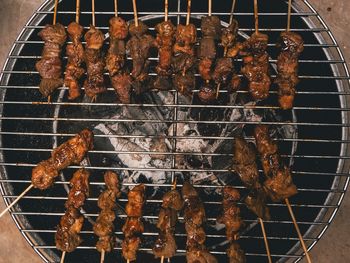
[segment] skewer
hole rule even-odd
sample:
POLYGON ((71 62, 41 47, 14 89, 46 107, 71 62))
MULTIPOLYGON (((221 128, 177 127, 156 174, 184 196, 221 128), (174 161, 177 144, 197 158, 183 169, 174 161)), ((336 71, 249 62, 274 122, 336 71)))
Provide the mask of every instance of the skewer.
POLYGON ((5 209, 1 212, 0 217, 0 218, 9 210, 24 196, 27 192, 33 188, 33 184, 30 184, 14 201, 5 209))
POLYGON ((130 263, 130 261, 131 260, 127 259, 127 263, 130 263))
POLYGON ((297 232, 298 236, 299 239, 303 249, 308 263, 310 263, 312 262, 310 257, 306 246, 302 235, 301 233, 298 225, 293 211, 288 198, 287 199, 286 197, 285 202, 287 206, 291 217, 295 228, 297 232))
POLYGON ((269 263, 272 263, 271 255, 268 241, 265 229, 264 223, 262 219, 260 218, 258 218, 260 223, 263 235, 265 246, 267 254, 268 260, 269 263))
POLYGON ((54 7, 53 21, 53 25, 57 24, 56 23, 57 18, 57 14, 58 0, 55 0, 54 7))
POLYGON ((80 8, 80 0, 76 0, 76 19, 75 19, 77 24, 79 24, 79 20, 80 8))
MULTIPOLYGON (((235 7, 236 1, 237 0, 233 0, 232 3, 230 12, 231 12, 230 14, 229 25, 232 23, 233 19, 233 15, 235 7)), ((219 93, 221 84, 220 82, 217 86, 216 91, 216 100, 219 96, 219 93)), ((224 50, 223 56, 226 57, 227 55, 227 47, 225 47, 224 50)))
POLYGON ((67 251, 63 251, 61 258, 60 263, 63 263, 65 258, 66 252, 67 251))
POLYGON ((92 25, 95 26, 95 0, 92 0, 92 25))
POLYGON ((164 256, 162 256, 161 259, 161 263, 164 263, 164 256))
POLYGON ((255 33, 258 34, 259 23, 258 18, 258 0, 254 0, 254 9, 255 25, 255 33))
POLYGON ((114 0, 114 7, 115 17, 118 17, 118 5, 117 0, 114 0))
POLYGON ((168 21, 168 0, 165 0, 165 15, 164 20, 167 21, 168 21))
POLYGON ((133 10, 134 14, 135 26, 138 27, 138 20, 137 9, 136 0, 131 1, 133 2, 133 10))
POLYGON ((212 16, 212 0, 208 0, 208 15, 209 17, 212 16))
POLYGON ((191 6, 191 0, 188 0, 187 13, 186 21, 186 25, 189 25, 190 24, 190 20, 191 6))
POLYGON ((101 255, 100 263, 103 263, 105 258, 105 252, 102 248, 101 255))
POLYGON ((287 31, 290 31, 291 17, 291 8, 292 0, 289 0, 288 3, 288 12, 287 27, 287 31))

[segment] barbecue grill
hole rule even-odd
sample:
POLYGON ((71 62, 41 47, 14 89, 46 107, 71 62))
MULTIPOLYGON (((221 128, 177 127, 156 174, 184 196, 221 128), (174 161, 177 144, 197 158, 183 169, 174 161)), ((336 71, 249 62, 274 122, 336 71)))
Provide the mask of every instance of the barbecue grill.
MULTIPOLYGON (((310 250, 322 236, 337 212, 349 182, 349 73, 339 46, 323 20, 306 0, 296 0, 293 4, 291 31, 299 32, 305 41, 305 50, 300 59, 300 78, 294 110, 285 112, 278 108, 276 87, 271 88, 269 101, 257 104, 247 100, 247 91, 242 90, 230 97, 225 90, 220 91, 219 104, 202 105, 195 96, 192 102, 173 90, 164 92, 152 91, 136 97, 131 105, 116 103, 113 88, 93 103, 86 98, 72 102, 67 101, 67 88, 63 87, 56 92, 49 103, 38 92, 39 75, 34 66, 40 56, 43 44, 37 35, 40 29, 52 21, 53 1, 46 1, 31 18, 13 45, 2 72, 0 83, 1 137, 0 146, 1 192, 7 205, 29 185, 32 167, 41 160, 47 158, 53 148, 86 127, 93 129, 96 137, 96 146, 82 165, 91 170, 91 195, 86 204, 83 212, 86 219, 82 233, 83 243, 73 252, 66 255, 65 262, 99 262, 100 256, 95 247, 97 239, 92 230, 92 225, 98 214, 97 197, 104 188, 102 172, 113 169, 123 176, 123 195, 120 200, 116 224, 117 245, 113 252, 106 255, 106 262, 121 261, 122 226, 126 217, 123 208, 127 200, 126 193, 129 188, 139 183, 147 184, 147 200, 144 214, 145 230, 138 258, 139 262, 157 262, 151 252, 157 233, 155 226, 162 195, 170 188, 176 176, 179 187, 185 179, 190 178, 198 189, 204 202, 208 218, 206 226, 208 249, 222 262, 226 262, 225 250, 227 245, 224 230, 215 222, 220 210, 220 189, 227 184, 236 186, 244 196, 247 192, 231 169, 232 149, 232 139, 243 132, 247 140, 253 141, 252 130, 255 124, 262 122, 269 124, 274 132, 274 139, 278 141, 284 161, 292 166, 294 180, 300 193, 291 199, 292 207, 307 246, 310 250), (167 152, 160 152, 152 146, 161 143, 166 144, 167 152)), ((32 190, 16 204, 10 213, 20 231, 44 262, 58 262, 61 254, 55 247, 54 234, 60 218, 64 212, 64 203, 67 197, 68 182, 72 174, 79 166, 70 166, 62 174, 53 187, 46 191, 32 190)), ((273 219, 264 222, 273 260, 277 262, 299 262, 303 255, 297 235, 285 204, 269 203, 273 219)), ((272 76, 276 76, 275 65, 278 52, 276 46, 278 35, 285 29, 287 13, 287 2, 278 0, 259 0, 259 17, 260 31, 267 33, 270 38, 269 50, 272 76)), ((262 233, 256 217, 242 205, 242 213, 246 223, 239 242, 246 253, 249 262, 266 262, 267 258, 262 233)), ((139 18, 150 26, 150 31, 154 35, 154 26, 163 19, 163 0, 138 1, 139 18)), ((254 30, 253 1, 236 1, 235 18, 240 22, 240 40, 247 38, 254 30)), ((109 19, 114 15, 113 1, 96 1, 96 25, 107 35, 109 19)), ((75 18, 75 1, 61 1, 58 6, 57 21, 66 26, 75 18)), ((169 2, 169 18, 175 23, 184 22, 187 1, 178 0, 169 2)), ((184 262, 186 237, 184 227, 181 223, 175 231, 178 245, 177 255, 170 262, 184 262)), ((213 5, 213 14, 218 15, 225 27, 229 19, 231 0, 221 1, 213 5)), ((202 16, 207 14, 207 7, 200 1, 192 1, 191 21, 198 27, 202 16)), ((80 23, 87 28, 91 22, 91 2, 85 1, 81 5, 80 23)), ((127 20, 133 19, 132 1, 120 1, 118 8, 122 17, 127 20)), ((150 75, 155 75, 154 66, 158 60, 155 52, 151 58, 152 63, 150 75)), ((241 62, 238 58, 236 68, 240 67, 241 62)))

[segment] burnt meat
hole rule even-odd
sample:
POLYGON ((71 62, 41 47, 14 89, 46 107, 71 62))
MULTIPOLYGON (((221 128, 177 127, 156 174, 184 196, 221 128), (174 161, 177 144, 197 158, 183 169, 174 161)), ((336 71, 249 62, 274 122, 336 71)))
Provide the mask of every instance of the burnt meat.
POLYGON ((129 104, 131 100, 132 83, 132 79, 129 73, 125 72, 121 73, 119 73, 111 77, 111 79, 112 85, 117 95, 118 100, 122 103, 127 104, 129 104))

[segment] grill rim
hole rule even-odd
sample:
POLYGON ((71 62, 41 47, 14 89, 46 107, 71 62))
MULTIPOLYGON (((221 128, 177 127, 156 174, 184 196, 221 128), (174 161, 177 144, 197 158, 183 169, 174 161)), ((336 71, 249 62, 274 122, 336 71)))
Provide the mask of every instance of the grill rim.
MULTIPOLYGON (((0 92, 1 99, 0 108, 0 117, 3 113, 4 97, 8 86, 1 83, 7 82, 12 74, 17 72, 12 71, 13 67, 17 60, 10 56, 15 51, 19 54, 26 43, 20 43, 24 35, 27 40, 31 35, 37 26, 33 26, 29 25, 35 20, 38 25, 49 13, 49 15, 53 13, 52 11, 41 11, 44 9, 49 10, 53 10, 53 3, 49 0, 45 0, 30 18, 18 36, 11 49, 0 74, 1 91, 0 92), (6 70, 11 67, 10 71, 6 70)), ((342 124, 347 123, 345 124, 349 125, 348 119, 349 115, 345 114, 349 109, 341 106, 346 104, 345 96, 350 95, 344 88, 342 89, 343 95, 340 94, 339 85, 344 86, 342 81, 346 81, 348 87, 350 84, 350 77, 348 68, 342 51, 336 41, 332 33, 324 21, 318 13, 307 0, 298 0, 307 5, 312 12, 306 12, 299 14, 291 14, 298 16, 303 14, 307 17, 302 19, 309 19, 310 16, 315 17, 319 20, 324 27, 324 29, 316 28, 313 34, 316 35, 316 32, 326 32, 334 45, 329 44, 329 47, 333 47, 337 50, 336 54, 340 56, 341 60, 337 61, 338 67, 330 62, 333 73, 334 73, 334 68, 338 68, 342 65, 345 72, 346 76, 333 76, 337 83, 339 97, 341 107, 337 109, 341 111, 342 119, 342 124)), ((309 252, 317 242, 324 234, 328 229, 330 224, 333 220, 340 207, 350 180, 349 174, 344 173, 339 176, 335 176, 340 174, 338 172, 344 164, 344 159, 340 158, 338 163, 337 172, 332 174, 334 175, 334 184, 336 178, 342 179, 345 175, 346 177, 343 188, 337 204, 334 206, 334 210, 328 221, 314 242, 307 245, 309 252)), ((45 256, 46 253, 40 248, 47 247, 53 247, 36 245, 31 241, 31 235, 26 235, 31 231, 27 231, 20 226, 21 221, 15 216, 21 214, 12 210, 11 208, 10 214, 21 233, 39 256, 46 262, 48 262, 45 256)), ((348 126, 342 125, 341 153, 347 152, 348 148, 347 143, 349 135, 348 126)), ((4 195, 7 188, 4 184, 8 183, 6 179, 0 179, 0 190, 4 201, 7 207, 8 206, 11 198, 4 195)), ((292 248, 289 252, 284 255, 273 255, 283 257, 277 262, 283 262, 288 260, 288 258, 298 258, 293 262, 299 262, 302 258, 302 256, 294 255, 287 255, 295 248, 292 248)), ((0 163, 0 171, 7 179, 7 173, 4 164, 5 163, 0 163)), ((195 11, 191 17, 201 17, 204 13, 197 13, 195 11)), ((304 236, 308 234, 312 228, 317 228, 317 224, 316 226, 312 226, 305 232, 304 236)), ((331 194, 334 197, 334 193, 329 192, 327 199, 330 203, 333 198, 329 198, 331 194)), ((186 14, 185 12, 171 12, 178 16, 186 14)), ((57 13, 65 14, 74 13, 73 11, 62 11, 57 13)), ((113 12, 96 12, 96 14, 113 14, 113 12)), ((3 151, 1 148, 0 159, 3 162, 3 151)), ((284 13, 263 13, 267 15, 280 14, 286 14, 284 13)), ((0 120, 0 128, 2 131, 2 122, 3 118, 1 117, 0 120)), ((248 15, 253 13, 238 13, 238 15, 248 15)), ((54 142, 58 135, 54 133, 53 138, 54 142)), ((221 12, 214 12, 213 14, 228 14, 221 12)), ((91 14, 91 12, 82 12, 82 14, 91 14)), ((119 12, 123 14, 133 13, 131 12, 119 12)), ((323 50, 327 57, 326 47, 323 50)), ((64 93, 65 87, 59 92, 64 93)), ((146 14, 146 12, 138 12, 141 14, 146 14)), ((294 7, 293 7, 294 11, 299 11, 294 7)), ((82 245, 81 249, 88 248, 83 246, 82 245)), ((326 76, 324 77, 328 79, 333 79, 326 76)), ((246 29, 245 31, 251 31, 253 30, 246 29)), ((319 216, 324 208, 323 209, 319 212, 319 216)), ((139 19, 143 20, 144 16, 139 19)), ((144 251, 148 249, 140 249, 144 251)), ((216 253, 213 254, 220 254, 220 252, 216 253)), ((178 105, 174 107, 177 109, 178 105)), ((298 243, 294 245, 297 247, 298 243)), ((1 131, 0 136, 2 136, 1 131)), ((2 142, 0 146, 2 147, 2 142)))

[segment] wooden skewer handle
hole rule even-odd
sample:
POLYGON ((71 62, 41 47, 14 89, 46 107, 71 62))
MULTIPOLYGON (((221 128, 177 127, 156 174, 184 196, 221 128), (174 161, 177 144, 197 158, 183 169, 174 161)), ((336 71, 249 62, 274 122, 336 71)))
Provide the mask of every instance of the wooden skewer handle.
POLYGON ((265 229, 264 223, 262 219, 260 217, 259 220, 261 227, 264 239, 264 240, 266 251, 268 258, 268 262, 271 263, 272 263, 272 261, 269 245, 265 229))
POLYGON ((23 197, 26 193, 34 187, 34 185, 32 184, 26 188, 11 204, 3 211, 2 212, 0 215, 0 218, 9 210, 23 197))

